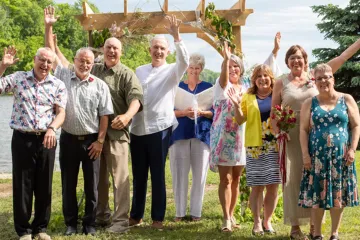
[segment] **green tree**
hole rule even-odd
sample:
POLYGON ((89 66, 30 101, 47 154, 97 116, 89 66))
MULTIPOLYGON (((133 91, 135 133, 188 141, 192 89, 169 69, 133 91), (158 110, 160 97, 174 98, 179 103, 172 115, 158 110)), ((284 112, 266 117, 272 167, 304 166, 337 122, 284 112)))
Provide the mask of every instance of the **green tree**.
MULTIPOLYGON (((322 18, 322 22, 316 25, 320 32, 325 34, 325 39, 330 39, 339 44, 339 47, 335 49, 327 48, 319 48, 313 50, 313 55, 319 60, 311 64, 312 68, 319 63, 326 62, 339 55, 348 47, 359 38, 360 28, 360 0, 350 0, 349 5, 344 8, 330 4, 328 5, 312 6, 312 10, 322 18)), ((358 52, 339 69, 335 75, 336 83, 336 87, 339 91, 349 93, 359 102, 360 100, 360 56, 358 52)))

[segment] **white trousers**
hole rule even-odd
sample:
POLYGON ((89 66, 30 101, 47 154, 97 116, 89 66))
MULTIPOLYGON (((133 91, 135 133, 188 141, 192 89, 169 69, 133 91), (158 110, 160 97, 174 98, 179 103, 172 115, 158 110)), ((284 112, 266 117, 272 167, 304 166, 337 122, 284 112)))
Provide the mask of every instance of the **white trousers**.
POLYGON ((207 174, 209 166, 209 158, 210 150, 208 145, 195 138, 186 140, 178 140, 171 146, 169 151, 170 155, 170 165, 172 176, 173 190, 176 208, 176 217, 183 217, 186 215, 189 177, 189 172, 191 167, 192 175, 192 183, 190 201, 190 215, 194 217, 201 217, 201 213, 207 174))

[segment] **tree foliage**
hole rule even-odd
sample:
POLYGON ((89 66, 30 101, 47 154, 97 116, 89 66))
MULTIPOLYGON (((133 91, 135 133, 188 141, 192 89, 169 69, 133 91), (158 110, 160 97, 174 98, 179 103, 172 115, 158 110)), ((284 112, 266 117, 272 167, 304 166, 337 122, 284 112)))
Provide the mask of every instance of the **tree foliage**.
MULTIPOLYGON (((339 47, 335 49, 327 48, 319 48, 313 50, 313 54, 319 61, 312 63, 312 67, 313 67, 322 62, 327 62, 335 57, 340 55, 342 52, 359 38, 360 28, 360 0, 350 0, 348 7, 342 8, 331 4, 327 5, 312 6, 312 10, 322 18, 322 22, 316 25, 321 33, 325 34, 325 39, 330 39, 339 44, 339 47)), ((339 91, 349 93, 358 101, 360 101, 360 56, 358 52, 343 65, 335 74, 336 86, 339 91)))

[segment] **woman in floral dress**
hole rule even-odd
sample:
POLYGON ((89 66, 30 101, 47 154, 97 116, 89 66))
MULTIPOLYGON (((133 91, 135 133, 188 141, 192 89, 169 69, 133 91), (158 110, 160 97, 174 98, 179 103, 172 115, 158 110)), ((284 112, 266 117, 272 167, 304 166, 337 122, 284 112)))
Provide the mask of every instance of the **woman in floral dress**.
MULTIPOLYGON (((235 207, 238 201, 239 191, 239 185, 241 173, 246 161, 244 144, 244 132, 243 134, 244 125, 240 126, 234 120, 234 109, 233 104, 227 95, 228 89, 233 88, 236 94, 246 92, 250 85, 249 79, 243 77, 244 73, 244 68, 242 60, 238 57, 234 55, 233 56, 225 41, 224 52, 224 60, 222 65, 222 69, 220 77, 216 82, 214 86, 214 101, 213 106, 214 112, 213 123, 210 132, 210 170, 219 172, 220 179, 219 188, 219 197, 223 212, 223 218, 222 231, 232 231, 232 228, 238 228, 234 215, 235 207)), ((269 65, 273 65, 273 60, 279 50, 280 32, 275 36, 275 46, 270 57, 265 61, 269 65)))
POLYGON ((299 206, 313 209, 315 230, 313 239, 323 239, 321 232, 321 227, 324 210, 329 209, 332 221, 331 235, 330 239, 338 239, 338 230, 344 207, 350 207, 359 205, 356 172, 354 161, 356 149, 360 134, 360 119, 358 107, 354 99, 351 95, 338 92, 334 89, 334 79, 331 67, 326 64, 320 64, 314 70, 316 85, 320 94, 306 100, 301 108, 300 139, 304 166, 304 170, 300 188, 299 206))
MULTIPOLYGON (((311 223, 310 230, 310 236, 312 236, 314 231, 313 221, 310 219, 311 215, 311 209, 305 209, 298 206, 298 201, 300 184, 302 177, 302 169, 303 165, 301 152, 299 150, 299 119, 301 107, 305 100, 318 94, 317 89, 313 85, 311 78, 311 73, 307 72, 308 60, 305 50, 300 45, 295 45, 290 47, 286 54, 285 61, 290 71, 289 75, 285 75, 276 81, 272 95, 272 106, 278 105, 289 106, 295 111, 297 120, 295 128, 291 129, 289 133, 290 137, 286 147, 286 182, 283 186, 283 197, 284 223, 291 226, 290 235, 290 239, 308 240, 308 237, 301 231, 300 226, 307 223, 311 223)), ((350 58, 360 49, 360 39, 359 39, 343 52, 340 56, 336 57, 328 62, 334 73, 350 58)), ((275 134, 280 131, 273 120, 272 124, 275 134)))

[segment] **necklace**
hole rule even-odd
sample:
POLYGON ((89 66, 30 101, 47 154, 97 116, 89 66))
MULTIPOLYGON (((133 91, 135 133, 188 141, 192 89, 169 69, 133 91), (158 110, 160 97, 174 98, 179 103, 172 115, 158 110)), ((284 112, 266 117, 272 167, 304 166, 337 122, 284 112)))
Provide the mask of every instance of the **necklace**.
POLYGON ((188 91, 193 93, 195 96, 197 88, 199 84, 200 83, 196 83, 196 85, 193 91, 190 90, 189 85, 189 81, 187 84, 188 91))
POLYGON ((256 94, 260 99, 264 99, 268 97, 270 94, 271 96, 272 91, 270 91, 270 92, 265 94, 257 93, 256 94))

